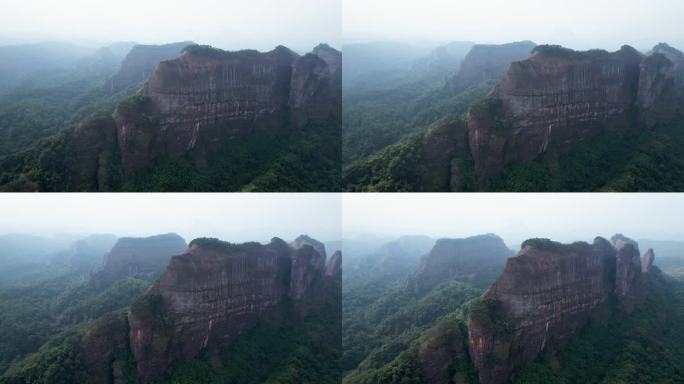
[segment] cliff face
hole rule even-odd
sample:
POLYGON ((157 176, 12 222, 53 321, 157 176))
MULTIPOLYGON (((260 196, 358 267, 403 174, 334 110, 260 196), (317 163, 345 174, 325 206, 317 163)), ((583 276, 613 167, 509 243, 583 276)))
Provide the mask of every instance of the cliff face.
POLYGON ((126 108, 120 105, 115 115, 124 171, 128 174, 144 168, 158 158, 176 158, 191 150, 201 154, 216 150, 226 143, 258 131, 272 131, 301 126, 310 123, 320 123, 334 115, 339 115, 338 88, 341 81, 341 54, 328 47, 318 47, 315 52, 302 57, 282 46, 266 53, 251 51, 227 52, 204 46, 191 46, 184 49, 181 57, 174 60, 161 62, 139 94, 150 103, 143 108, 126 108))
POLYGON ((488 81, 497 80, 501 79, 512 62, 525 59, 529 56, 531 51, 535 48, 536 44, 530 41, 524 41, 498 45, 474 45, 464 59, 456 76, 449 80, 447 85, 453 94, 459 93, 470 87, 478 85, 488 81))
POLYGON ((163 271, 171 257, 183 253, 187 247, 185 241, 179 236, 175 234, 167 234, 141 238, 120 238, 104 258, 103 267, 92 275, 92 279, 99 287, 104 287, 127 277, 150 277, 163 271))
POLYGON ((182 49, 195 43, 187 41, 163 45, 134 45, 122 62, 118 73, 113 76, 109 79, 110 92, 115 93, 125 89, 130 86, 147 81, 150 76, 161 61, 170 60, 180 56, 182 49))
POLYGON ((512 63, 504 77, 486 99, 473 106, 468 113, 469 144, 479 182, 484 182, 501 172, 508 163, 530 161, 551 149, 562 152, 582 141, 614 127, 621 128, 636 124, 628 112, 634 110, 644 111, 643 119, 648 125, 671 118, 678 108, 679 92, 674 66, 664 55, 657 53, 645 57, 627 45, 613 53, 598 50, 579 52, 555 46, 539 46, 528 59, 512 63), (648 117, 649 111, 655 115, 648 117))
POLYGON ((501 238, 495 235, 483 235, 462 239, 439 239, 430 252, 422 258, 418 270, 408 278, 407 284, 408 288, 416 292, 425 293, 441 283, 453 279, 465 281, 479 281, 488 275, 497 274, 503 266, 506 260, 512 253, 506 246, 501 238))
POLYGON ((265 316, 284 316, 281 306, 289 297, 297 314, 302 314, 309 301, 315 301, 325 294, 325 265, 318 262, 325 257, 308 244, 304 244, 300 247, 291 247, 282 240, 275 237, 269 244, 247 243, 239 245, 230 244, 211 239, 199 239, 192 242, 186 253, 173 257, 163 274, 148 291, 142 300, 132 306, 128 315, 130 330, 130 346, 137 363, 141 382, 147 383, 166 371, 175 361, 192 358, 209 345, 226 346, 243 332, 256 326, 259 320, 265 316))
POLYGON ((620 309, 627 313, 632 311, 642 298, 642 278, 638 249, 630 242, 618 240, 617 248, 600 236, 592 244, 580 243, 565 245, 547 240, 534 239, 526 241, 518 254, 508 260, 502 274, 471 309, 468 321, 468 340, 470 356, 478 372, 481 384, 504 383, 515 368, 522 363, 533 361, 551 340, 562 341, 573 335, 586 325, 590 318, 608 311, 608 303, 614 298, 620 309))

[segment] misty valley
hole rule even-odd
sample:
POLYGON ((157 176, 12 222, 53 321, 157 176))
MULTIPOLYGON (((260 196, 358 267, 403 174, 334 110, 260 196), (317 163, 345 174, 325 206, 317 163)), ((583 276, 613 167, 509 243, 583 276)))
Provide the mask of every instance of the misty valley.
POLYGON ((344 190, 356 192, 569 191, 683 191, 684 184, 684 53, 666 43, 660 43, 649 49, 638 50, 626 44, 614 52, 598 49, 578 51, 560 46, 523 41, 501 44, 481 44, 465 41, 445 43, 380 41, 344 45, 342 152, 344 190))
POLYGON ((266 53, 253 50, 228 51, 187 41, 170 44, 144 45, 128 42, 103 45, 52 42, 0 46, 0 163, 0 192, 37 191, 340 191, 340 143, 342 58, 340 52, 324 43, 301 55, 281 45, 266 53))
POLYGON ((341 254, 338 243, 325 244, 303 234, 289 243, 277 237, 264 244, 253 242, 234 244, 211 238, 197 238, 188 243, 177 234, 170 233, 141 238, 99 234, 82 237, 64 235, 47 237, 16 234, 0 235, 0 384, 60 383, 336 383, 340 381, 341 331, 341 254))
POLYGON ((580 242, 565 244, 546 239, 529 239, 513 250, 497 235, 486 234, 465 238, 432 238, 425 236, 392 237, 367 235, 344 240, 342 335, 342 357, 343 383, 387 384, 420 383, 443 384, 554 383, 684 383, 684 277, 681 272, 684 264, 684 241, 633 240, 619 233, 608 240, 598 236, 592 243, 580 242))

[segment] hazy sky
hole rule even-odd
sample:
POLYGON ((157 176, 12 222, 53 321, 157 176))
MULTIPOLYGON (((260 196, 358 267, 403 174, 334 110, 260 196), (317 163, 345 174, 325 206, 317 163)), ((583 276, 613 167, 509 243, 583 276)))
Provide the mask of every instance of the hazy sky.
POLYGON ((268 51, 280 43, 296 50, 309 50, 322 41, 339 47, 341 28, 341 0, 194 0, 190 1, 166 0, 0 0, 0 36, 8 39, 41 40, 79 40, 134 41, 145 43, 158 43, 190 40, 227 49, 250 48, 268 51))
POLYGON ((591 241, 597 236, 609 237, 620 232, 635 239, 684 240, 684 194, 345 194, 343 198, 343 236, 349 239, 364 233, 384 235, 409 235, 420 234, 438 237, 463 237, 486 233, 497 233, 511 246, 516 247, 527 238, 542 237, 564 242, 581 240, 591 241))
POLYGON ((0 194, 0 234, 13 233, 46 234, 66 233, 71 234, 111 233, 121 236, 144 236, 175 231, 189 241, 197 237, 215 237, 234 242, 255 241, 269 241, 274 235, 290 241, 300 234, 307 234, 322 241, 336 240, 340 238, 341 212, 341 198, 339 194, 262 194, 258 193, 248 194, 85 194, 0 194))
POLYGON ((684 50, 684 31, 681 24, 684 13, 684 1, 680 0, 454 0, 431 0, 409 1, 383 0, 343 0, 343 28, 345 41, 357 41, 386 39, 415 40, 421 39, 445 41, 452 40, 468 40, 478 42, 498 43, 522 40, 532 40, 538 43, 555 43, 578 49, 594 48, 617 49, 623 44, 629 44, 640 49, 649 48, 661 41, 666 41, 684 50))

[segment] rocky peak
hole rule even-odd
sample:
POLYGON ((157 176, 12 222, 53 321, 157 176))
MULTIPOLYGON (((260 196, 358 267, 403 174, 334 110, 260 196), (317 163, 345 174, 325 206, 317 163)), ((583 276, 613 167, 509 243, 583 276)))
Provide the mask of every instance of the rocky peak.
POLYGON ((115 113, 118 140, 125 174, 130 174, 142 169, 162 158, 176 158, 190 151, 197 157, 215 151, 228 142, 233 142, 253 133, 265 130, 281 130, 313 123, 323 123, 333 116, 338 116, 337 89, 341 87, 341 76, 332 76, 327 62, 312 53, 302 57, 285 47, 280 46, 269 52, 264 53, 253 50, 230 52, 208 46, 192 45, 184 48, 181 57, 160 63, 143 87, 136 102, 121 103, 115 113))
POLYGON ((332 255, 328 262, 325 275, 329 277, 333 277, 341 272, 342 260, 342 255, 341 251, 337 250, 332 255))
POLYGON ((531 239, 524 242, 520 251, 515 257, 509 258, 502 274, 471 308, 468 320, 468 341, 470 356, 478 372, 480 382, 484 384, 505 383, 515 368, 524 363, 533 361, 552 339, 559 343, 582 329, 592 317, 609 314, 609 300, 615 296, 621 309, 630 312, 639 302, 639 295, 642 289, 638 249, 625 236, 617 235, 613 238, 617 248, 603 238, 597 237, 592 244, 584 243, 563 244, 544 239, 531 239))
POLYGON ((506 74, 487 98, 472 106, 468 114, 469 141, 478 179, 482 183, 501 172, 505 166, 514 162, 527 162, 550 150, 565 151, 578 143, 607 129, 636 104, 642 55, 628 45, 616 52, 611 53, 600 50, 580 52, 556 46, 537 46, 527 60, 512 62, 506 74))
POLYGON ((285 317, 281 304, 290 298, 296 316, 306 316, 326 294, 323 264, 324 256, 311 245, 320 243, 307 236, 302 236, 290 246, 278 238, 273 238, 270 243, 264 245, 257 243, 234 244, 214 239, 202 238, 193 240, 185 253, 173 257, 163 273, 140 300, 131 306, 128 314, 130 345, 137 364, 141 382, 145 384, 162 374, 176 361, 191 359, 203 349, 211 345, 224 347, 230 344, 238 335, 254 327, 266 316, 285 317))
POLYGON ((442 239, 438 240, 428 254, 422 257, 420 265, 415 273, 410 276, 407 281, 407 287, 415 292, 424 293, 444 282, 453 279, 477 283, 491 275, 497 274, 503 266, 506 260, 512 253, 506 246, 501 238, 492 234, 488 234, 461 239, 442 239))
POLYGON ((644 273, 648 272, 653 265, 655 256, 654 255, 654 250, 650 247, 643 256, 642 265, 642 272, 644 273))
POLYGON ((619 233, 612 236, 610 240, 612 245, 617 249, 619 250, 626 246, 628 244, 633 246, 637 251, 638 252, 639 251, 639 247, 637 242, 627 237, 622 234, 619 233))
POLYGON ((188 41, 162 45, 135 45, 126 56, 122 63, 119 72, 109 79, 109 84, 111 93, 115 93, 137 84, 141 84, 147 80, 161 61, 169 60, 178 57, 183 49, 188 46, 195 43, 188 41))
POLYGON ((91 280, 97 285, 102 287, 110 285, 119 280, 129 277, 151 277, 163 271, 172 256, 183 253, 187 247, 184 239, 176 234, 171 233, 143 238, 128 237, 119 239, 104 258, 103 267, 92 275, 91 280))
POLYGON ((508 67, 512 62, 525 59, 529 56, 536 44, 530 41, 523 41, 499 45, 490 45, 478 44, 474 45, 464 59, 460 66, 459 72, 453 78, 449 80, 447 86, 453 94, 459 93, 470 87, 478 85, 488 81, 498 80, 505 74, 508 67))

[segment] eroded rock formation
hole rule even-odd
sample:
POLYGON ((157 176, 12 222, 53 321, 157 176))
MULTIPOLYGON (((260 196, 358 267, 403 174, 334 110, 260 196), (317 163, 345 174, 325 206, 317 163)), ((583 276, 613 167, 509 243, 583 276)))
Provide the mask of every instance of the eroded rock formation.
POLYGON ((449 80, 447 85, 453 94, 459 93, 470 87, 478 85, 489 81, 501 79, 512 62, 525 59, 530 55, 531 51, 535 48, 536 44, 530 41, 524 41, 498 45, 489 45, 477 44, 473 46, 462 62, 458 74, 449 80))
POLYGON ((647 127, 672 118, 680 110, 681 90, 672 61, 663 54, 655 53, 645 57, 629 46, 624 46, 618 51, 611 53, 599 50, 579 52, 556 46, 538 46, 528 59, 511 63, 504 77, 486 99, 473 106, 468 113, 469 144, 478 179, 481 183, 498 174, 510 163, 531 161, 549 150, 564 152, 581 142, 606 130, 636 126, 637 122, 632 112, 636 110, 642 112, 641 120, 647 127))
POLYGON ((204 46, 186 47, 178 59, 161 62, 143 87, 137 105, 120 105, 115 114, 117 133, 124 171, 129 174, 144 168, 159 158, 176 158, 190 151, 202 154, 216 150, 227 143, 257 132, 297 128, 307 124, 320 124, 340 115, 341 83, 341 53, 325 45, 318 46, 313 53, 301 56, 281 45, 270 52, 262 53, 251 50, 228 52, 204 46))
POLYGON ((609 316, 610 302, 614 299, 621 310, 629 314, 642 301, 643 281, 638 249, 631 240, 621 237, 615 238, 615 246, 599 236, 592 244, 584 243, 562 244, 543 239, 533 239, 525 242, 521 250, 515 257, 509 258, 502 274, 471 309, 468 321, 468 340, 470 357, 478 371, 480 382, 484 384, 504 383, 515 368, 523 363, 533 361, 551 340, 561 343, 584 327, 593 316, 609 316))
POLYGON ((183 238, 174 233, 141 238, 120 238, 105 257, 102 268, 93 274, 91 280, 98 286, 103 287, 108 286, 119 280, 129 277, 151 277, 162 272, 172 256, 181 254, 186 250, 187 246, 183 238))
POLYGON ((281 306, 289 301, 297 315, 305 315, 310 304, 313 308, 326 294, 325 264, 319 261, 325 260, 324 249, 320 252, 309 243, 319 243, 309 237, 304 241, 290 245, 275 237, 269 244, 247 243, 238 245, 222 242, 215 239, 195 239, 184 254, 173 257, 161 277, 155 282, 142 299, 131 307, 128 316, 130 328, 130 346, 137 363, 141 382, 147 383, 166 371, 175 361, 193 358, 203 349, 211 345, 225 347, 242 333, 256 326, 259 320, 268 317, 278 318, 287 312, 281 306))
POLYGON ((655 257, 654 252, 652 248, 649 248, 643 256, 642 267, 642 272, 646 273, 647 272, 648 272, 653 265, 655 257))
POLYGON ((504 265, 507 258, 513 254, 499 236, 489 234, 460 239, 439 239, 429 253, 422 257, 418 270, 408 278, 407 283, 408 288, 419 293, 425 293, 441 283, 453 279, 478 283, 489 276, 496 276, 504 265))
POLYGON ((115 93, 137 84, 141 84, 148 80, 158 64, 162 61, 173 59, 180 56, 182 49, 195 43, 188 41, 161 45, 135 45, 126 56, 122 63, 118 73, 113 76, 109 79, 110 92, 115 93))

